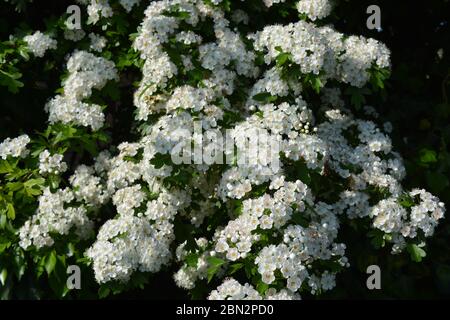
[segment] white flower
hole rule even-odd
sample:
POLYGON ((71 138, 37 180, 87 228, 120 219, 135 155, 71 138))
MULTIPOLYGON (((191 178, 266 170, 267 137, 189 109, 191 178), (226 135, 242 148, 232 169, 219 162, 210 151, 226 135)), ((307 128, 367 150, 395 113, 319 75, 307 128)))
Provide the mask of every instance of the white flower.
POLYGON ((230 278, 225 280, 217 289, 212 291, 208 297, 208 300, 261 300, 262 298, 258 292, 249 284, 242 285, 234 279, 230 278))
POLYGON ((125 8, 127 12, 130 12, 135 5, 139 4, 140 0, 120 0, 120 4, 125 8))
POLYGON ((269 272, 264 272, 262 275, 262 281, 267 284, 271 284, 275 279, 275 277, 273 273, 268 271, 269 272))
POLYGON ((39 205, 35 215, 34 215, 19 229, 20 245, 25 249, 32 245, 39 249, 40 248, 53 245, 54 241, 51 234, 67 235, 70 231, 74 230, 75 234, 81 239, 85 239, 92 235, 94 224, 88 217, 86 208, 83 206, 66 206, 74 200, 74 193, 68 188, 59 190, 54 193, 51 192, 49 188, 45 188, 44 192, 39 198, 39 205))
POLYGON ((113 14, 112 8, 110 6, 108 2, 108 0, 89 0, 91 1, 88 6, 87 8, 88 18, 88 24, 95 24, 99 21, 101 17, 108 18, 112 16, 113 14))
POLYGON ((64 31, 64 37, 67 41, 68 40, 76 42, 79 41, 84 38, 84 37, 86 34, 84 30, 82 29, 78 29, 70 30, 72 29, 68 29, 64 31))
POLYGON ((48 174, 46 173, 55 174, 59 174, 65 172, 67 169, 67 164, 61 160, 63 160, 63 155, 59 154, 57 154, 51 155, 49 151, 45 150, 40 153, 39 158, 39 172, 42 174, 48 174))
POLYGON ((103 37, 93 33, 90 33, 89 35, 90 41, 91 39, 90 49, 97 52, 101 52, 105 47, 107 43, 107 39, 103 37))
POLYGON ((310 19, 314 21, 317 19, 322 19, 329 15, 331 11, 332 7, 330 0, 300 0, 297 4, 297 10, 301 13, 306 14, 310 19))
POLYGON ((27 43, 28 48, 35 56, 39 57, 43 57, 46 51, 50 49, 56 49, 57 47, 57 41, 39 31, 36 31, 35 33, 31 35, 25 36, 23 40, 27 43))
POLYGON ((0 157, 5 160, 9 156, 16 158, 20 157, 23 158, 27 156, 29 152, 26 147, 29 142, 30 142, 30 138, 26 135, 22 135, 14 139, 6 138, 0 145, 0 157))
POLYGON ((145 194, 141 190, 141 185, 135 185, 133 186, 124 188, 119 190, 114 194, 113 199, 113 203, 116 205, 118 213, 124 215, 130 215, 134 214, 134 209, 139 207, 145 198, 145 194))
POLYGON ((235 248, 230 248, 227 252, 227 253, 226 257, 231 261, 236 261, 239 257, 239 251, 235 248))
POLYGON ((85 103, 79 101, 73 98, 58 95, 48 102, 45 107, 46 110, 49 114, 49 122, 54 123, 61 122, 65 124, 70 124, 70 123, 87 127, 91 127, 93 131, 99 130, 104 125, 104 115, 102 111, 102 107, 98 105, 85 103))

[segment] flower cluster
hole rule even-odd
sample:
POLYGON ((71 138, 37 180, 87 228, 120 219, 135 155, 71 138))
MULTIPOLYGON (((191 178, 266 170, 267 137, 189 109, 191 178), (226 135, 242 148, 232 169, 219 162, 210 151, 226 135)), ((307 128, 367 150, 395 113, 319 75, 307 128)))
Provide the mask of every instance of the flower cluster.
POLYGON ((222 284, 212 291, 208 297, 208 300, 300 300, 301 298, 298 294, 294 294, 288 291, 283 289, 278 292, 274 289, 267 291, 263 297, 251 285, 247 283, 242 286, 239 282, 232 278, 230 278, 225 280, 222 284))
POLYGON ((317 19, 322 19, 326 17, 331 13, 332 5, 330 0, 300 0, 297 4, 297 10, 301 13, 306 14, 313 22, 317 19))
POLYGON ((259 241, 260 235, 253 233, 259 228, 262 230, 279 229, 285 225, 291 218, 294 211, 291 206, 295 204, 296 210, 302 212, 305 210, 306 203, 312 203, 312 197, 306 185, 299 180, 294 183, 288 182, 283 182, 284 178, 283 176, 271 183, 274 190, 278 189, 274 194, 273 198, 267 194, 260 198, 244 200, 243 205, 242 213, 237 219, 230 221, 224 229, 217 232, 215 236, 216 240, 215 251, 221 253, 225 254, 228 260, 235 261, 242 257, 245 258, 251 251, 253 243, 259 241))
POLYGON ((90 49, 96 52, 102 52, 102 51, 105 47, 107 43, 107 42, 106 38, 93 33, 90 33, 89 36, 91 42, 90 47, 90 49))
POLYGON ((73 191, 68 188, 59 190, 53 194, 49 188, 45 188, 43 195, 39 199, 39 206, 35 215, 25 222, 19 231, 20 241, 20 246, 26 249, 32 245, 37 249, 48 246, 52 246, 54 242, 52 234, 68 235, 70 231, 74 229, 76 235, 83 239, 88 238, 93 231, 93 221, 89 219, 86 209, 82 206, 68 206, 73 202, 75 197, 73 191))
MULTIPOLYGON (((108 18, 112 17, 114 13, 112 8, 108 0, 76 0, 80 3, 87 5, 88 21, 89 24, 97 24, 101 18, 108 18)), ((124 9, 129 13, 135 5, 139 4, 140 0, 120 0, 119 2, 124 9)))
POLYGON ((75 42, 79 41, 85 37, 86 33, 83 29, 66 29, 64 32, 64 37, 67 41, 68 40, 75 42))
POLYGON ((35 56, 39 57, 43 57, 46 51, 50 49, 56 49, 57 47, 57 41, 37 30, 34 34, 26 36, 22 39, 27 43, 28 48, 35 56))
POLYGON ((67 67, 69 74, 68 78, 63 81, 64 95, 58 95, 48 102, 45 108, 49 115, 49 122, 52 123, 60 122, 65 123, 71 123, 87 127, 91 127, 94 131, 99 129, 103 126, 104 120, 104 115, 102 111, 102 107, 96 104, 88 103, 81 101, 90 97, 92 93, 92 89, 102 89, 109 80, 117 80, 117 71, 115 68, 114 63, 85 51, 76 51, 69 59, 67 63, 67 67))
POLYGON ((109 198, 109 194, 105 187, 104 181, 100 177, 96 175, 96 171, 101 172, 98 169, 99 165, 99 161, 97 161, 96 168, 90 167, 83 165, 78 166, 74 173, 69 179, 70 184, 73 188, 73 190, 76 200, 80 202, 84 202, 88 207, 96 208, 105 203, 109 198))
POLYGON ((24 158, 28 155, 29 151, 27 148, 27 146, 30 141, 29 135, 22 135, 14 139, 6 138, 0 145, 0 157, 5 160, 9 156, 17 158, 19 157, 24 158))
POLYGON ((138 270, 142 272, 156 272, 170 261, 171 256, 170 245, 174 238, 172 220, 183 200, 182 195, 179 196, 162 192, 157 200, 147 201, 145 208, 141 211, 135 208, 143 201, 143 193, 139 192, 139 187, 134 186, 117 191, 112 200, 117 204, 123 197, 126 203, 120 203, 118 208, 119 216, 104 223, 99 232, 96 241, 87 251, 87 256, 93 260, 93 266, 96 278, 99 283, 103 283, 112 280, 127 281, 133 272, 138 270), (137 191, 137 195, 127 193, 131 191, 137 191))
POLYGON ((392 235, 394 244, 393 252, 400 252, 406 245, 406 238, 413 238, 417 237, 419 232, 428 237, 433 235, 435 227, 437 226, 438 220, 442 219, 444 215, 444 204, 435 197, 424 190, 414 189, 405 195, 395 198, 390 198, 381 201, 375 206, 370 209, 369 216, 373 218, 373 226, 388 234, 392 235), (401 205, 401 203, 409 200, 412 202, 406 208, 401 205))
MULTIPOLYGON (((196 266, 185 265, 176 272, 173 277, 176 284, 181 288, 189 290, 195 288, 196 281, 206 279, 207 277, 209 263, 208 262, 208 258, 211 257, 210 252, 207 251, 208 240, 205 238, 200 238, 195 240, 196 244, 199 248, 197 251, 198 257, 197 261, 196 266)), ((176 248, 176 257, 177 261, 181 263, 185 260, 189 253, 186 249, 186 241, 176 248)))
POLYGON ((256 50, 264 53, 264 61, 268 65, 276 61, 280 54, 289 54, 289 58, 294 64, 299 66, 301 72, 305 74, 311 73, 317 75, 321 74, 322 80, 333 79, 350 84, 357 87, 361 87, 370 79, 369 69, 375 65, 380 68, 385 68, 389 66, 389 51, 385 45, 373 39, 367 39, 361 36, 354 36, 346 37, 329 26, 319 27, 304 21, 284 25, 269 26, 251 36, 256 50))
POLYGON ((61 160, 63 160, 63 155, 59 154, 51 155, 49 151, 45 150, 39 154, 39 172, 42 174, 59 174, 65 172, 67 169, 67 164, 61 160))

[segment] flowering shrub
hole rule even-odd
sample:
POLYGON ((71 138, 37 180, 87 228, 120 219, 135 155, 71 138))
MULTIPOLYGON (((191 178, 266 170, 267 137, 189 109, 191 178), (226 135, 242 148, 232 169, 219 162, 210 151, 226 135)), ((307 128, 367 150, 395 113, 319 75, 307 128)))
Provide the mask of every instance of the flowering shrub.
POLYGON ((13 93, 21 89, 20 59, 40 59, 55 50, 66 57, 60 87, 43 107, 48 115, 48 128, 37 134, 27 133, 0 143, 0 251, 2 291, 10 295, 25 277, 37 283, 45 278, 58 298, 68 295, 66 266, 80 265, 84 277, 82 291, 97 288, 100 297, 147 285, 151 275, 174 267, 173 281, 196 298, 221 299, 300 299, 301 295, 318 295, 335 288, 338 275, 353 262, 345 254, 353 244, 341 241, 342 226, 357 225, 366 232, 376 248, 388 247, 393 255, 406 251, 415 262, 425 257, 425 239, 432 236, 446 209, 439 199, 423 189, 403 189, 401 182, 406 175, 401 155, 393 150, 390 136, 392 125, 379 119, 376 108, 364 104, 364 95, 381 95, 390 72, 390 49, 374 39, 340 33, 327 20, 334 6, 329 0, 270 1, 190 0, 132 1, 81 0, 88 16, 81 30, 69 30, 63 17, 47 32, 39 31, 3 43, 1 84, 13 93), (198 144, 216 150, 208 135, 229 132, 236 143, 232 149, 244 153, 243 139, 253 138, 254 129, 277 142, 276 159, 279 166, 274 166, 271 144, 258 149, 258 161, 211 163, 197 160, 195 154, 187 154, 188 161, 180 163, 174 160, 174 149, 198 144), (131 124, 116 115, 122 94, 133 85, 134 118, 131 124), (126 140, 114 133, 124 126, 134 133, 126 140), (271 17, 271 23, 258 23, 257 15, 271 17), (130 16, 139 23, 133 30, 130 16))

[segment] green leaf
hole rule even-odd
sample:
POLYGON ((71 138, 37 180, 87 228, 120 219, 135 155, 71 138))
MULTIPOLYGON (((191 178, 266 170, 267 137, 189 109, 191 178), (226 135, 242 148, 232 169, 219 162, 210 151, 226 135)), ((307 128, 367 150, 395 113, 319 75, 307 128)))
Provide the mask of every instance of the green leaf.
POLYGON ((7 71, 0 70, 0 85, 7 86, 9 91, 14 94, 18 92, 20 88, 24 86, 23 82, 22 82, 18 80, 17 79, 21 78, 22 74, 19 72, 11 73, 5 72, 7 71))
POLYGON ((210 257, 206 260, 208 260, 208 262, 211 266, 218 267, 222 266, 226 261, 222 259, 215 257, 210 257))
POLYGON ((256 273, 256 268, 254 264, 251 260, 247 258, 244 262, 244 264, 245 268, 244 268, 247 278, 252 278, 256 273))
POLYGON ((4 252, 6 249, 10 247, 11 243, 12 242, 2 242, 4 243, 0 243, 0 254, 4 252))
POLYGON ((242 263, 235 263, 230 266, 230 274, 234 274, 235 273, 239 270, 243 268, 241 267, 244 267, 244 264, 242 263))
POLYGON ((15 211, 14 207, 12 203, 8 203, 7 206, 7 215, 9 219, 14 220, 16 215, 15 216, 15 211))
POLYGON ((43 178, 38 178, 36 179, 31 179, 25 182, 24 184, 25 188, 31 188, 35 186, 39 185, 39 186, 44 184, 45 183, 45 179, 43 178))
POLYGON ((42 151, 43 152, 46 148, 46 146, 41 146, 37 147, 34 151, 31 152, 31 156, 34 157, 38 157, 42 151))
POLYGON ((371 243, 375 249, 379 249, 385 246, 385 243, 384 232, 383 232, 379 230, 373 230, 369 232, 368 235, 371 239, 371 243))
POLYGON ((6 184, 6 190, 7 188, 10 192, 14 192, 18 191, 23 188, 23 183, 21 182, 11 182, 6 184))
MULTIPOLYGON (((61 181, 62 180, 60 176, 58 175, 52 174, 47 177, 49 183, 51 187, 51 188, 56 189, 58 188, 61 181)), ((39 192, 41 192, 40 190, 39 192)))
POLYGON ((25 270, 27 266, 27 261, 25 260, 25 256, 23 250, 19 247, 18 246, 13 249, 14 251, 14 257, 12 261, 13 266, 12 270, 14 271, 16 277, 20 280, 25 273, 25 270))
POLYGON ((20 47, 18 50, 19 54, 24 58, 24 60, 28 61, 30 58, 30 57, 27 51, 26 47, 20 47))
POLYGON ((209 262, 210 266, 207 271, 208 279, 208 283, 209 283, 222 265, 226 262, 222 259, 214 257, 209 257, 208 260, 208 264, 209 262))
POLYGON ((375 90, 382 89, 385 87, 384 83, 390 76, 390 70, 386 69, 387 68, 380 69, 379 67, 375 67, 370 71, 371 75, 370 82, 375 90))
POLYGON ((437 155, 435 151, 433 150, 428 149, 424 148, 425 149, 421 149, 420 152, 419 156, 420 158, 420 162, 425 165, 429 165, 428 164, 437 162, 437 155))
POLYGON ((276 61, 276 63, 277 67, 282 67, 286 62, 290 60, 291 55, 288 53, 281 53, 277 56, 276 61))
POLYGON ((26 192, 28 196, 33 197, 41 194, 43 192, 39 189, 35 189, 31 188, 30 189, 26 189, 26 192))
POLYGON ((165 154, 157 153, 154 157, 154 158, 150 160, 150 164, 152 164, 156 169, 160 169, 161 168, 165 165, 170 165, 172 164, 171 159, 171 155, 169 154, 165 154))
POLYGON ((359 110, 362 106, 362 105, 366 103, 365 95, 370 94, 370 90, 366 88, 363 89, 355 87, 350 87, 346 89, 345 94, 350 96, 350 100, 351 104, 355 107, 356 110, 359 110))
POLYGON ((273 102, 277 100, 277 98, 276 96, 272 96, 270 93, 266 92, 262 92, 255 95, 253 97, 254 100, 263 103, 268 103, 273 102))
POLYGON ((6 227, 7 218, 6 214, 0 214, 0 228, 3 229, 6 227))
POLYGON ((3 174, 12 172, 14 169, 14 167, 9 164, 9 162, 5 160, 0 160, 0 174, 3 174))
POLYGON ((407 249, 407 250, 410 254, 412 260, 416 262, 421 262, 422 260, 426 255, 426 254, 425 250, 424 250, 417 245, 415 244, 408 244, 407 249))
POLYGON ((262 295, 266 294, 265 293, 268 289, 269 288, 268 284, 265 283, 261 281, 257 284, 256 290, 257 289, 258 292, 262 295))
POLYGON ((315 93, 320 93, 321 88, 323 87, 323 83, 321 81, 319 77, 315 77, 311 80, 311 84, 312 88, 317 92, 315 93))
POLYGON ((311 182, 311 178, 308 167, 304 161, 302 161, 295 164, 295 168, 296 172, 295 172, 299 177, 302 182, 309 185, 311 182))
POLYGON ((68 140, 73 138, 77 132, 77 129, 69 126, 67 125, 65 125, 55 130, 56 136, 54 140, 54 144, 57 144, 63 141, 68 140))
POLYGON ((281 53, 283 52, 283 51, 281 46, 276 46, 275 49, 276 50, 281 53))
POLYGON ((101 298, 102 299, 107 297, 110 293, 110 288, 106 287, 108 286, 103 285, 101 286, 100 287, 98 291, 98 295, 100 299, 101 298))
POLYGON ((55 268, 57 260, 57 257, 55 251, 53 250, 48 256, 45 265, 45 269, 48 275, 50 275, 55 268))
POLYGON ((130 282, 132 287, 137 288, 144 289, 145 286, 148 282, 149 281, 148 274, 143 272, 138 272, 134 274, 133 275, 130 282))
POLYGON ((42 256, 37 264, 36 269, 36 275, 38 279, 41 277, 45 270, 45 266, 46 258, 45 256, 42 256))
POLYGON ((199 255, 194 253, 192 253, 186 256, 186 264, 190 267, 196 268, 198 263, 199 255))
POLYGON ((399 204, 403 206, 405 208, 410 208, 414 206, 415 205, 414 201, 415 200, 408 195, 409 194, 403 194, 399 199, 399 204))

